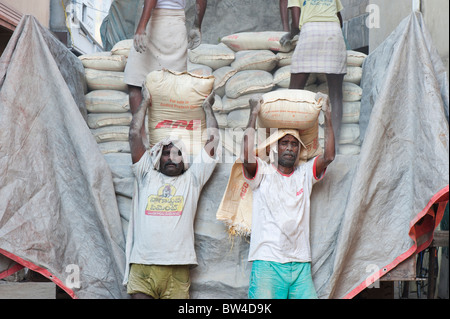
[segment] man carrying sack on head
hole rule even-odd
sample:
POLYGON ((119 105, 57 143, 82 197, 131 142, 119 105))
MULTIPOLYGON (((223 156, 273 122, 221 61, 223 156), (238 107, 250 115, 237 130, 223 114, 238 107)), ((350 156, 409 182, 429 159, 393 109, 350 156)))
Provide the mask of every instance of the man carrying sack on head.
POLYGON ((248 260, 253 262, 249 288, 249 298, 256 299, 313 299, 317 298, 311 274, 311 257, 309 235, 310 223, 310 195, 314 184, 322 179, 328 165, 335 159, 335 144, 331 116, 330 104, 328 96, 317 92, 316 100, 323 100, 322 110, 325 118, 325 142, 323 154, 315 157, 303 164, 299 164, 299 157, 302 145, 298 131, 280 129, 269 137, 270 145, 270 163, 265 162, 252 151, 255 139, 255 129, 257 117, 263 102, 260 98, 251 98, 250 103, 251 111, 247 128, 244 135, 242 160, 243 164, 243 174, 253 193, 252 218, 250 248, 248 260))

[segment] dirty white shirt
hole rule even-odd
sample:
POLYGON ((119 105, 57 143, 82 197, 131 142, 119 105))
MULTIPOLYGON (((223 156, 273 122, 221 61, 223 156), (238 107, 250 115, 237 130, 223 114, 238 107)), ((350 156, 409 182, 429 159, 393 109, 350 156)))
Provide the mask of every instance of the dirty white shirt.
POLYGON ((257 171, 253 180, 245 177, 253 193, 252 227, 249 256, 248 261, 261 260, 283 263, 292 262, 311 262, 310 241, 310 195, 314 184, 322 178, 323 174, 320 178, 316 176, 316 157, 304 164, 297 166, 291 175, 285 175, 277 170, 274 166, 257 158, 257 171))
POLYGON ((185 9, 186 4, 186 0, 158 0, 156 5, 155 8, 162 9, 174 9, 176 10, 185 9))
POLYGON ((139 162, 133 164, 132 168, 136 178, 137 190, 133 198, 134 203, 130 218, 129 233, 127 237, 127 266, 132 263, 166 265, 180 265, 197 264, 196 254, 194 248, 194 221, 196 213, 198 200, 203 187, 212 174, 218 159, 217 155, 213 160, 203 148, 190 165, 189 169, 181 175, 174 177, 167 176, 154 169, 148 151, 143 155, 139 162))

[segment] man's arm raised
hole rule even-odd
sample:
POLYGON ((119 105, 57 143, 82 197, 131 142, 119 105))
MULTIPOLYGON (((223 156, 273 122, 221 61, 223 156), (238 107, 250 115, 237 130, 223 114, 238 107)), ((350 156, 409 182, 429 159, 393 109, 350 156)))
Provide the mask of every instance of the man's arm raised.
POLYGON ((256 175, 257 165, 256 156, 253 148, 255 144, 255 132, 257 117, 260 111, 263 101, 261 96, 254 96, 249 100, 250 108, 250 114, 248 123, 243 138, 243 144, 241 150, 241 158, 247 178, 252 178, 256 175))
POLYGON ((324 150, 323 154, 318 157, 316 163, 316 175, 320 177, 329 164, 334 160, 335 156, 335 139, 332 124, 332 120, 330 103, 328 95, 318 92, 315 97, 316 101, 322 100, 322 111, 324 114, 324 150))
POLYGON ((144 83, 142 86, 142 93, 143 97, 142 101, 137 110, 132 116, 132 120, 130 125, 129 136, 129 140, 132 159, 133 164, 139 161, 142 156, 146 151, 146 148, 143 142, 141 130, 144 125, 146 110, 147 112, 147 108, 151 106, 151 97, 150 93, 144 83))

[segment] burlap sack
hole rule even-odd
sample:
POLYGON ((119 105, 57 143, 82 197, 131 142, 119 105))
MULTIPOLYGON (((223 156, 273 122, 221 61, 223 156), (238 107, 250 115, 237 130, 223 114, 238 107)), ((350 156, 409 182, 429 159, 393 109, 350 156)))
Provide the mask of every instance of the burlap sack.
POLYGON ((305 90, 280 90, 267 93, 262 96, 263 100, 258 118, 258 127, 271 128, 287 128, 305 130, 312 128, 316 124, 322 104, 316 101, 315 98, 316 93, 305 90))
POLYGON ((152 105, 148 111, 148 123, 150 142, 151 145, 155 144, 167 136, 177 137, 182 140, 190 156, 199 153, 206 140, 202 133, 206 129, 205 116, 202 105, 206 97, 211 93, 214 82, 214 76, 209 76, 205 77, 192 74, 185 72, 176 72, 164 69, 165 70, 153 71, 147 75, 145 84, 152 97, 152 105))

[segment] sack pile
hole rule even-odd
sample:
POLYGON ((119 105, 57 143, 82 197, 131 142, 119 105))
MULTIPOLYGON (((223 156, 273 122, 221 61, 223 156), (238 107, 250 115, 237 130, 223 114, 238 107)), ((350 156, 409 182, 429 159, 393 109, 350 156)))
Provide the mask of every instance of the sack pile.
POLYGON ((98 144, 100 150, 111 168, 115 190, 117 202, 122 221, 123 231, 127 232, 133 189, 134 176, 131 170, 131 158, 128 138, 130 125, 132 116, 130 110, 127 84, 124 83, 124 71, 131 42, 126 40, 116 44, 111 51, 82 55, 78 57, 84 65, 87 87, 87 93, 85 97, 86 106, 88 113, 88 125, 98 144))
MULTIPOLYGON (((255 94, 288 89, 290 80, 290 70, 291 58, 295 48, 295 43, 290 47, 280 47, 279 40, 286 32, 270 31, 264 32, 245 32, 233 34, 222 38, 218 45, 202 44, 195 49, 189 51, 188 71, 205 75, 213 74, 215 78, 214 89, 217 95, 214 110, 220 128, 228 130, 221 132, 226 136, 222 140, 225 148, 236 155, 240 153, 240 145, 243 132, 247 124, 249 113, 249 99, 255 94)), ((343 88, 345 109, 343 133, 341 136, 342 152, 346 154, 359 154, 359 109, 362 90, 359 86, 362 74, 362 64, 366 55, 355 51, 348 51, 348 72, 344 79, 345 83, 343 88)), ((324 74, 311 74, 304 90, 315 92, 322 91, 327 93, 326 78, 324 74)), ((319 142, 323 144, 323 133, 319 142)))

